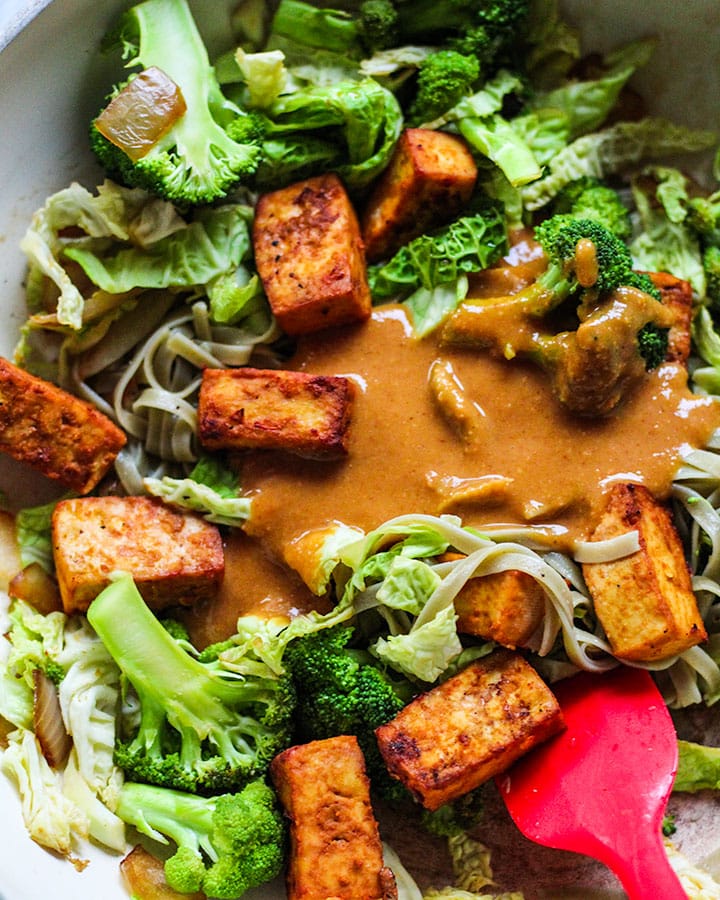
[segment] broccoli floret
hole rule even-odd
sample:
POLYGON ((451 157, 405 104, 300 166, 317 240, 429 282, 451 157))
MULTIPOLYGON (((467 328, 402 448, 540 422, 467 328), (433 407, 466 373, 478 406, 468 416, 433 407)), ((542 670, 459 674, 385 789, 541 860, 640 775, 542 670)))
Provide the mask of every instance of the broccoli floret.
POLYGON ((283 661, 294 680, 298 701, 296 716, 299 735, 304 740, 324 739, 342 734, 355 734, 365 756, 368 773, 374 789, 388 799, 407 798, 406 792, 388 774, 379 751, 374 733, 375 728, 390 721, 408 702, 415 690, 408 681, 392 681, 374 664, 369 654, 347 648, 353 637, 353 626, 338 625, 295 639, 287 645, 283 661))
POLYGON ((88 610, 87 618, 139 697, 140 721, 135 733, 117 743, 114 758, 130 779, 196 793, 218 793, 232 790, 265 773, 274 755, 291 743, 295 693, 290 678, 234 677, 215 662, 202 663, 175 641, 146 605, 129 575, 122 575, 95 599, 88 610))
POLYGON ((408 111, 409 123, 417 125, 433 121, 458 103, 463 96, 471 92, 472 86, 480 76, 480 65, 475 57, 462 54, 454 50, 440 50, 428 55, 419 67, 416 93, 408 111))
POLYGON ((706 282, 706 293, 709 300, 715 304, 720 304, 720 247, 716 246, 708 246, 703 253, 703 267, 705 272, 706 282))
POLYGON ((493 3, 480 0, 415 0, 415 3, 397 3, 399 40, 404 43, 424 42, 476 55, 485 76, 510 54, 516 44, 529 12, 529 0, 497 0, 493 3))
POLYGON ((720 191, 706 197, 694 197, 688 202, 687 211, 687 222, 696 231, 704 246, 720 246, 720 191))
POLYGON ((359 9, 359 26, 361 38, 366 49, 371 52, 380 51, 395 46, 399 41, 398 13, 392 0, 364 0, 359 9))
POLYGON ((128 65, 160 69, 178 86, 187 109, 143 156, 135 160, 100 133, 93 122, 91 129, 91 147, 110 176, 130 186, 142 187, 181 206, 190 206, 212 201, 225 195, 238 181, 253 175, 260 160, 261 150, 254 138, 237 140, 229 134, 227 128, 243 112, 224 97, 208 59, 207 52, 185 0, 146 0, 127 11, 105 41, 106 48, 121 48, 128 65))
POLYGON ((655 322, 649 322, 637 331, 637 337, 639 353, 645 361, 645 365, 647 372, 656 368, 666 359, 668 349, 668 341, 669 329, 660 327, 655 322))
POLYGON ((165 874, 169 886, 181 893, 203 892, 210 897, 227 900, 241 897, 246 891, 272 880, 280 873, 284 861, 286 833, 283 819, 278 809, 274 792, 265 782, 256 779, 238 793, 207 798, 155 786, 126 782, 121 789, 116 810, 119 817, 145 835, 160 841, 172 840, 178 848, 165 862, 165 874))
POLYGON ((599 222, 612 231, 614 235, 625 242, 631 237, 632 229, 629 209, 623 204, 618 192, 595 178, 589 176, 585 176, 569 183, 555 198, 553 209, 554 214, 570 214, 578 218, 588 219, 599 222))
MULTIPOLYGON (((535 227, 535 234, 549 260, 546 270, 532 284, 503 301, 489 306, 486 315, 489 324, 497 314, 507 315, 509 310, 527 325, 517 330, 515 339, 498 344, 497 331, 485 330, 481 320, 474 328, 472 340, 494 347, 508 358, 519 356, 531 359, 547 371, 559 401, 576 414, 596 416, 610 414, 643 372, 658 366, 666 357, 670 317, 649 277, 633 271, 631 255, 625 243, 600 222, 558 213, 535 227)), ((461 330, 457 339, 468 343, 461 330)))
POLYGON ((599 222, 570 215, 555 215, 536 226, 535 235, 550 260, 550 266, 558 268, 576 284, 581 284, 578 280, 578 250, 581 242, 592 243, 597 264, 591 282, 581 273, 582 288, 591 288, 598 292, 612 291, 624 284, 632 269, 632 257, 625 243, 614 235, 611 230, 599 222))

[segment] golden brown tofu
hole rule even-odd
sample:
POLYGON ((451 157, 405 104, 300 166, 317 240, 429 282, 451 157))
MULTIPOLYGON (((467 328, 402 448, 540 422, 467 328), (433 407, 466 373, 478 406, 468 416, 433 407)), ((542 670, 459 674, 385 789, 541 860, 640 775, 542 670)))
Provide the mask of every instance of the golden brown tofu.
POLYGON ((237 368, 224 370, 206 369, 203 373, 198 405, 198 431, 200 442, 208 449, 270 449, 283 450, 311 458, 337 458, 346 454, 354 389, 351 381, 343 377, 310 374, 304 372, 237 368))
POLYGON ((370 317, 371 303, 363 246, 356 214, 340 179, 333 173, 309 179, 261 196, 257 204, 253 227, 253 242, 256 265, 272 310, 280 327, 288 334, 296 335, 309 333, 331 326, 363 321, 370 317))
POLYGON ((655 499, 642 484, 619 483, 612 486, 606 509, 591 536, 591 540, 609 539, 633 530, 638 532, 640 549, 631 555, 608 563, 585 563, 582 567, 598 618, 606 633, 614 654, 621 659, 632 661, 651 661, 673 656, 703 641, 707 636, 691 586, 691 581, 681 542, 667 509, 655 499))
POLYGON ((472 634, 513 649, 527 645, 533 635, 542 624, 545 610, 545 593, 537 581, 525 573, 517 571, 507 571, 470 579, 463 587, 455 599, 455 609, 458 615, 457 628, 460 633, 472 634))
POLYGON ((91 491, 107 472, 126 440, 125 434, 109 419, 89 404, 49 382, 28 373, 0 357, 0 451, 28 464, 46 476, 81 494, 91 491))
POLYGON ((534 669, 519 655, 506 650, 496 650, 489 656, 475 662, 437 687, 411 701, 392 721, 376 729, 378 744, 389 772, 404 784, 427 809, 433 810, 456 799, 507 768, 522 755, 563 728, 563 717, 555 697, 534 669))
POLYGON ((354 736, 340 736, 292 747, 276 756, 271 765, 271 776, 290 823, 290 856, 287 873, 287 900, 382 900, 397 897, 393 874, 383 864, 383 849, 371 804, 363 754, 354 736))
POLYGON ((672 309, 675 315, 675 321, 669 331, 667 361, 686 364, 690 354, 691 344, 691 326, 693 301, 692 288, 689 282, 664 273, 649 273, 649 277, 660 291, 664 305, 672 309))
POLYGON ((58 580, 64 609, 67 613, 84 612, 93 599, 108 585, 111 574, 119 569, 132 575, 142 596, 154 610, 174 605, 188 605, 213 596, 222 578, 224 566, 223 546, 218 529, 198 516, 174 510, 158 501, 143 497, 102 496, 63 500, 56 505, 52 519, 52 542, 58 580))
POLYGON ((477 167, 467 146, 461 138, 439 131, 427 129, 407 129, 401 135, 392 158, 373 190, 362 216, 362 232, 367 260, 375 261, 389 257, 410 240, 455 218, 471 197, 477 177, 477 167))

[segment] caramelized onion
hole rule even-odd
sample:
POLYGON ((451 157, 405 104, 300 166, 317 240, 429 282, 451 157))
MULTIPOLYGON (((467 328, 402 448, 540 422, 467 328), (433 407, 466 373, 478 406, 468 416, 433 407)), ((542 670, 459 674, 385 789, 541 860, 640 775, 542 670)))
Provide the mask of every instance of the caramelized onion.
POLYGON ((39 612, 44 615, 57 611, 62 611, 62 605, 57 581, 50 575, 37 563, 31 563, 11 579, 8 589, 10 597, 22 600, 30 604, 39 612))
POLYGON ((118 147, 135 162, 144 157, 186 112, 186 104, 179 86, 157 67, 149 67, 141 72, 117 94, 95 120, 95 126, 102 135, 118 147))
POLYGON ((72 741, 66 730, 62 717, 58 693, 55 685, 49 677, 40 669, 35 669, 33 673, 34 687, 34 704, 33 713, 35 733, 44 756, 51 768, 57 769, 65 763, 72 747, 72 741))
POLYGON ((132 896, 138 900, 204 900, 204 893, 179 893, 168 885, 165 878, 163 862, 152 855, 140 845, 136 845, 125 857, 120 864, 121 873, 128 889, 132 896))

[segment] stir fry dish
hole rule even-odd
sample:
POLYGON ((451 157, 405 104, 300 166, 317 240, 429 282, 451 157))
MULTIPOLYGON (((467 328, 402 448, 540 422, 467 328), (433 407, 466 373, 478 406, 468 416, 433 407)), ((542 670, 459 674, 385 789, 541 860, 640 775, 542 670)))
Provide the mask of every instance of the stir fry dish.
MULTIPOLYGON (((12 359, 0 359, 0 449, 53 486, 54 500, 40 506, 7 510, 0 521, 8 605, 0 678, 1 770, 16 785, 29 838, 82 868, 88 841, 122 857, 121 870, 133 898, 238 898, 260 885, 294 900, 494 897, 491 864, 483 844, 483 807, 494 778, 566 727, 553 687, 565 678, 628 666, 648 668, 671 709, 715 704, 720 688, 720 136, 651 116, 631 80, 656 49, 653 35, 601 54, 589 52, 552 0, 367 0, 348 8, 323 8, 300 0, 240 0, 220 49, 211 52, 186 0, 146 0, 125 10, 103 41, 118 73, 88 128, 97 181, 70 184, 46 199, 25 233, 27 315, 12 359), (445 845, 455 882, 431 887, 402 863, 386 813, 445 845)), ((678 792, 720 785, 718 749, 681 740, 678 792)), ((669 839, 667 850, 689 896, 719 896, 708 875, 688 864, 669 839)))

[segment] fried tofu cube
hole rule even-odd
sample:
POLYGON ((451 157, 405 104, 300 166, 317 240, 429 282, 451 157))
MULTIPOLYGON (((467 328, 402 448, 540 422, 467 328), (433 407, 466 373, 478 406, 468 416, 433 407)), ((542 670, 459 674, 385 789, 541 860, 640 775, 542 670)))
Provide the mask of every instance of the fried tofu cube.
POLYGON ((288 334, 297 335, 314 332, 328 327, 363 321, 371 315, 371 302, 363 244, 355 211, 339 177, 332 173, 312 178, 261 196, 257 204, 253 227, 253 241, 256 266, 273 313, 280 327, 288 334))
POLYGON ((458 616, 457 627, 459 632, 491 640, 511 649, 526 646, 543 622, 545 607, 545 592, 535 579, 523 572, 512 570, 473 578, 467 581, 455 599, 454 604, 458 616))
POLYGON ((0 450, 79 494, 85 494, 92 490, 107 472, 126 440, 125 434, 109 419, 91 405, 56 386, 21 369, 0 357, 0 450))
POLYGON ((477 167, 465 142, 460 138, 444 132, 427 129, 407 129, 402 133, 390 162, 373 189, 362 216, 361 226, 367 260, 376 261, 387 258, 412 239, 455 218, 471 197, 477 177, 477 167))
POLYGON ((198 401, 198 430, 200 442, 208 449, 270 449, 283 450, 311 458, 336 458, 346 455, 354 387, 351 381, 344 377, 308 374, 304 372, 237 368, 224 370, 207 368, 204 372, 198 401))
POLYGON ((376 729, 378 744, 389 772, 406 786, 424 807, 433 810, 460 797, 507 768, 522 755, 563 728, 564 722, 557 700, 533 667, 519 655, 508 650, 496 650, 492 654, 473 663, 438 686, 414 699, 390 722, 376 729))
POLYGON ((159 501, 144 497, 103 496, 71 499, 58 502, 52 515, 52 541, 58 581, 64 609, 67 613, 84 612, 96 596, 109 584, 111 574, 119 569, 132 575, 140 592, 150 607, 157 610, 174 605, 190 605, 214 595, 223 576, 224 560, 221 536, 217 528, 194 514, 177 511, 159 501))
POLYGON ((609 562, 583 564, 582 569, 598 618, 606 633, 614 654, 622 660, 644 662, 662 659, 682 652, 706 639, 707 635, 692 589, 690 575, 685 559, 682 544, 666 507, 657 501, 643 484, 617 483, 611 488, 606 508, 590 538, 596 541, 612 538, 634 530, 638 532, 640 548, 634 554, 609 562))
POLYGON ((271 765, 271 776, 290 823, 290 856, 287 873, 287 900, 382 900, 397 897, 393 874, 383 863, 383 852, 377 824, 372 810, 363 754, 354 736, 339 736, 292 747, 277 755, 271 765))
POLYGON ((675 322, 670 328, 668 336, 668 352, 666 357, 667 361, 686 364, 690 354, 691 344, 691 328, 693 301, 692 287, 688 281, 676 277, 668 273, 649 273, 650 278, 661 294, 663 304, 671 309, 675 316, 675 322))

